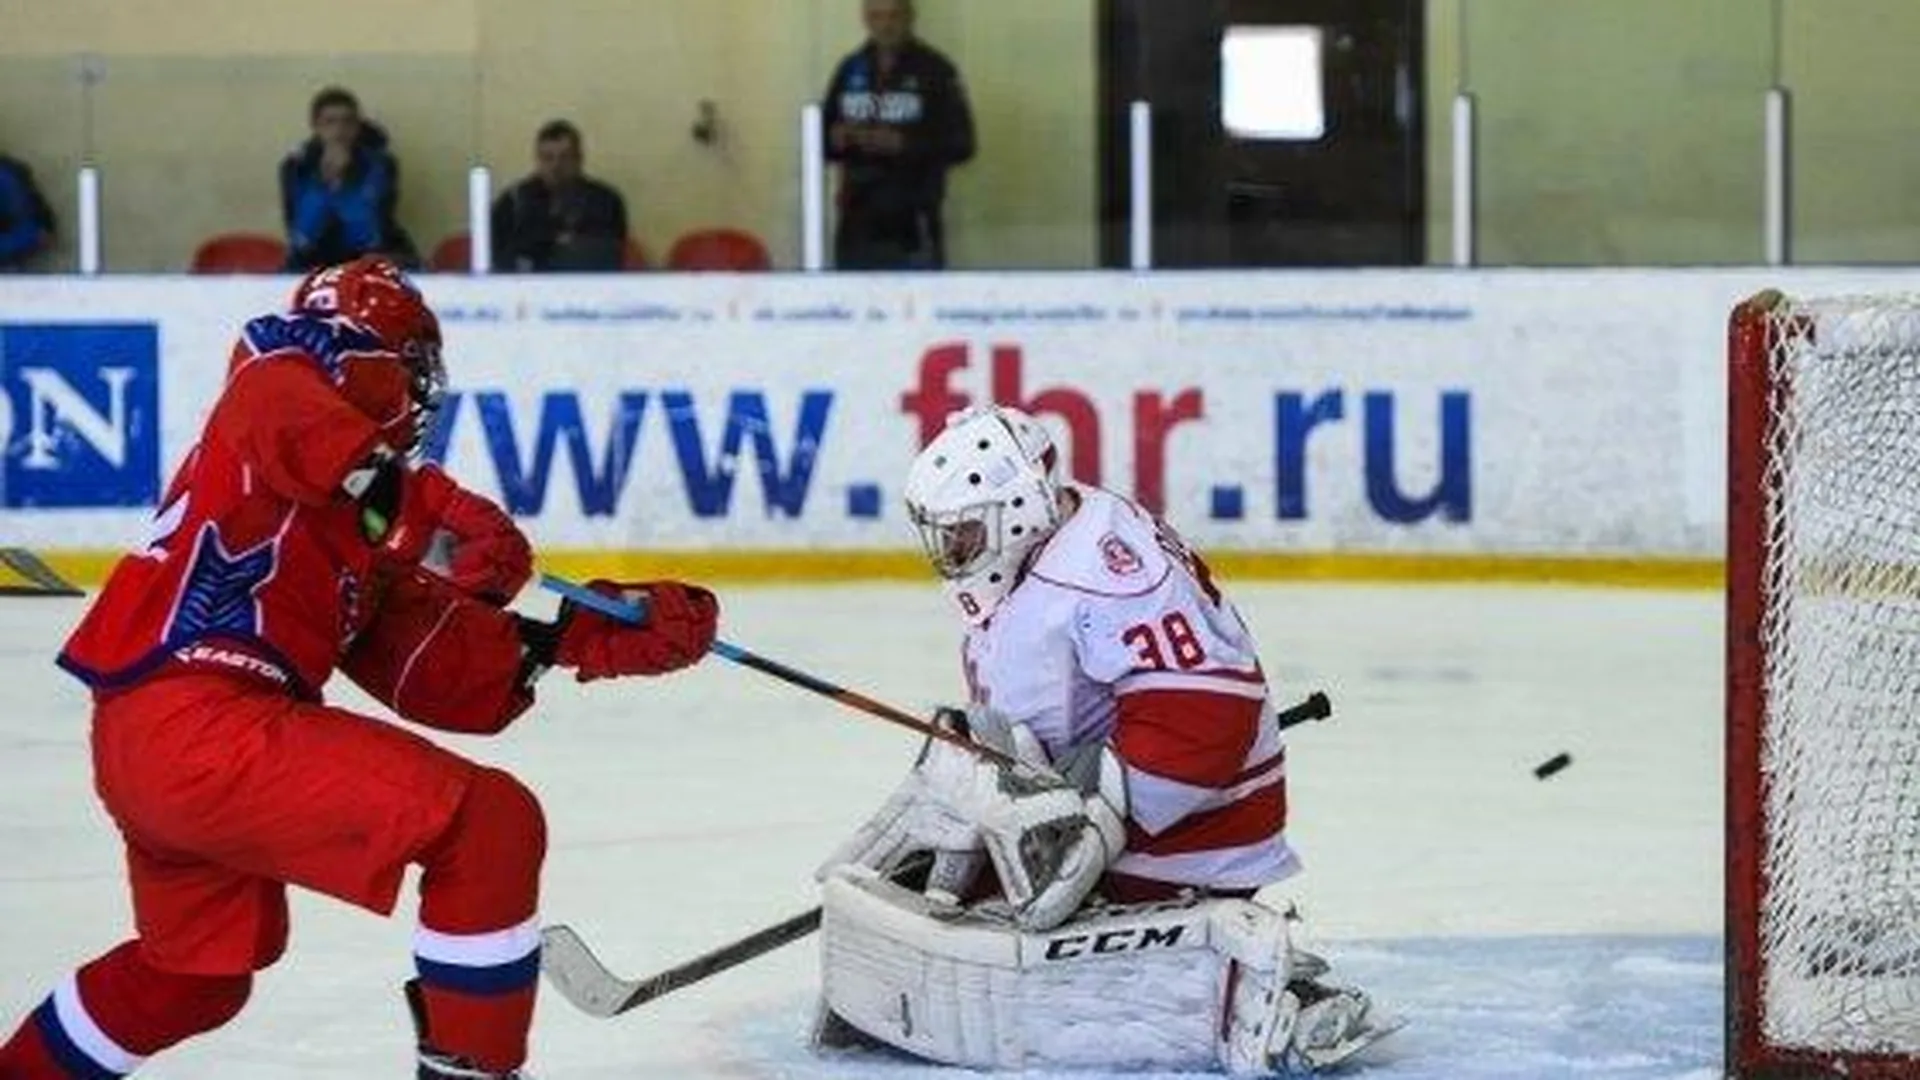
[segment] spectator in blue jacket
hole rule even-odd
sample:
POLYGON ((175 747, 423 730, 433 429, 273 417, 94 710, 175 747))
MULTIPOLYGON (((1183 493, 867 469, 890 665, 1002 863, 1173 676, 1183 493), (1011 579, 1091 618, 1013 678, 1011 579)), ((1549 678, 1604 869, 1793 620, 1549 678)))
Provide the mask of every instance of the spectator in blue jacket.
POLYGON ((27 164, 0 154, 0 271, 21 270, 29 260, 49 246, 56 228, 53 215, 27 164))
POLYGON ((288 236, 288 270, 302 270, 343 262, 365 254, 385 254, 406 265, 418 265, 417 249, 394 217, 399 195, 399 169, 383 129, 363 119, 356 96, 341 87, 321 90, 310 102, 310 138, 281 162, 279 173, 284 219, 288 236))

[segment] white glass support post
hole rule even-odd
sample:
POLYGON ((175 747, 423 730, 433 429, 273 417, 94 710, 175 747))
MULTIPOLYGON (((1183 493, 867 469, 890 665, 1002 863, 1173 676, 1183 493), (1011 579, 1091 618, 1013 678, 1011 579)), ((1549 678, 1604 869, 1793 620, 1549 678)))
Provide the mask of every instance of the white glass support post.
POLYGON ((1791 260, 1790 233, 1790 121, 1788 92, 1777 86, 1768 90, 1765 99, 1765 179, 1763 232, 1765 260, 1770 265, 1787 265, 1791 260))
POLYGON ((1136 271, 1150 270, 1153 264, 1152 107, 1147 101, 1134 101, 1130 107, 1129 147, 1130 205, 1129 250, 1129 266, 1136 271))
POLYGON ((491 205, 492 201, 490 168, 477 164, 470 169, 468 180, 468 229, 470 242, 469 269, 473 274, 485 274, 491 271, 491 205))
POLYGON ((80 274, 97 275, 102 271, 102 248, 100 194, 100 175, 97 167, 88 165, 78 169, 76 180, 78 216, 76 260, 80 274))
POLYGON ((800 122, 801 128, 800 192, 802 215, 802 266, 805 271, 818 272, 825 268, 826 205, 825 181, 826 177, 825 140, 822 108, 816 104, 809 104, 802 109, 800 122))
POLYGON ((1471 267, 1475 264, 1476 210, 1476 169, 1475 102, 1470 94, 1460 93, 1454 97, 1452 109, 1452 263, 1457 267, 1471 267))

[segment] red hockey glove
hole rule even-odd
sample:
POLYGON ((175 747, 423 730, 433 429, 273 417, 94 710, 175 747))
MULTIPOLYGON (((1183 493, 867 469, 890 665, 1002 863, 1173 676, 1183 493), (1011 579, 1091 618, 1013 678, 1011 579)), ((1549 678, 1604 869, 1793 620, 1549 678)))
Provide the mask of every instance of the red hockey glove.
POLYGON ((432 566, 464 593, 503 605, 519 593, 532 575, 532 555, 530 544, 507 513, 491 501, 463 489, 431 465, 416 472, 415 476, 439 489, 441 497, 438 519, 439 530, 451 535, 451 552, 446 567, 432 566))
POLYGON ((596 579, 587 587, 605 595, 646 604, 647 620, 641 625, 624 623, 571 603, 563 605, 555 660, 561 666, 574 668, 579 682, 628 675, 657 675, 693 665, 707 653, 715 638, 719 608, 715 594, 700 587, 667 581, 628 584, 596 579))
POLYGON ((466 594, 503 604, 520 591, 532 574, 531 547, 506 512, 484 498, 466 491, 434 465, 410 471, 393 455, 383 453, 349 476, 346 491, 360 504, 363 535, 395 561, 412 566, 427 560, 432 568, 466 594))

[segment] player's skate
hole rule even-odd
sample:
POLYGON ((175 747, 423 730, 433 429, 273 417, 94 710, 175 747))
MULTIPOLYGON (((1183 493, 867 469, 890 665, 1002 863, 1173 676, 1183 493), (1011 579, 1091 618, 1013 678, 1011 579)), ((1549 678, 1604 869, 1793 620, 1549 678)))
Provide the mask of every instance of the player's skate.
POLYGON ((425 1006, 417 980, 409 980, 403 987, 416 1032, 418 1065, 416 1080, 534 1080, 525 1070, 517 1069, 505 1074, 488 1071, 463 1058, 440 1051, 429 1045, 425 1006))
POLYGON ((506 1074, 491 1072, 474 1066, 465 1059, 447 1056, 424 1046, 420 1046, 417 1080, 532 1080, 531 1076, 520 1069, 506 1074))

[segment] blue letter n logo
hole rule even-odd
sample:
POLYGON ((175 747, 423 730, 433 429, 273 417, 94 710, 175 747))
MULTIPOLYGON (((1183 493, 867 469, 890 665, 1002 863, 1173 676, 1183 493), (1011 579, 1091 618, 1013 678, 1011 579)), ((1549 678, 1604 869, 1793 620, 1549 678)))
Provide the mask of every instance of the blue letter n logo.
POLYGON ((7 508, 149 506, 157 502, 159 487, 159 448, 158 333, 154 324, 83 324, 75 325, 0 325, 0 382, 7 408, 0 413, 0 430, 7 434, 0 466, 0 505, 7 508))

